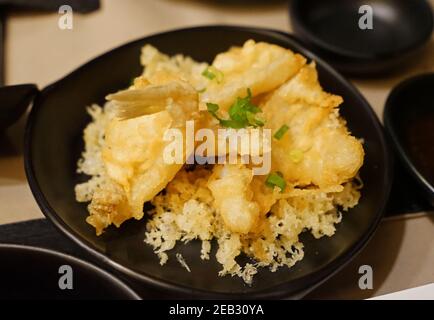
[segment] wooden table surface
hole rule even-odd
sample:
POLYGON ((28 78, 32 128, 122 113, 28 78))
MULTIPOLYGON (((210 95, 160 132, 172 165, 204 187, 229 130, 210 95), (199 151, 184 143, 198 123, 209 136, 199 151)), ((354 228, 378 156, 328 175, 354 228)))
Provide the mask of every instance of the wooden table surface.
MULTIPOLYGON (((35 83, 41 88, 58 79, 90 59, 112 48, 128 41, 154 33, 181 27, 208 24, 235 24, 266 27, 290 31, 287 5, 285 1, 272 1, 266 5, 246 2, 237 5, 222 1, 166 0, 103 0, 101 10, 87 15, 74 14, 73 30, 62 30, 58 28, 59 15, 55 13, 10 13, 7 22, 6 60, 6 84, 35 83)), ((434 214, 422 213, 383 220, 375 236, 360 256, 336 276, 309 295, 310 298, 366 298, 434 282, 434 214), (365 264, 373 266, 374 275, 374 290, 360 290, 357 285, 359 277, 358 267, 365 264)), ((24 173, 21 143, 25 118, 11 128, 0 139, 0 224, 14 222, 43 217, 30 192, 24 173)), ((380 118, 385 100, 391 88, 404 79, 418 73, 434 71, 434 41, 431 41, 425 51, 411 66, 403 68, 392 75, 362 80, 351 79, 369 101, 380 118)))

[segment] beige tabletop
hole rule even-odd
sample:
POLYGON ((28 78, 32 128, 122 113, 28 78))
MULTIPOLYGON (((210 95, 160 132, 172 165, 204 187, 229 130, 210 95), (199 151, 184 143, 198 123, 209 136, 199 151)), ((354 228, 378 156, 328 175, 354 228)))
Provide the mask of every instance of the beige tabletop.
MULTIPOLYGON (((88 15, 75 14, 73 18, 73 30, 61 30, 58 26, 59 14, 45 14, 11 13, 7 21, 6 62, 6 84, 37 83, 40 88, 58 79, 90 59, 114 47, 136 38, 170 29, 195 25, 222 23, 269 27, 290 32, 286 1, 272 1, 265 5, 245 1, 240 5, 230 4, 231 1, 157 0, 103 0, 101 10, 88 15)), ((366 298, 434 282, 434 214, 420 212, 419 214, 385 219, 367 248, 346 268, 311 294, 309 298, 366 298), (361 290, 358 286, 359 275, 358 270, 361 265, 373 266, 373 290, 361 290)), ((21 142, 25 118, 8 130, 5 137, 0 138, 0 224, 8 223, 43 217, 29 190, 24 173, 21 142)), ((421 72, 434 71, 434 41, 430 42, 422 56, 409 67, 404 67, 393 75, 366 80, 352 80, 365 96, 380 117, 385 100, 391 88, 404 78, 421 72)))

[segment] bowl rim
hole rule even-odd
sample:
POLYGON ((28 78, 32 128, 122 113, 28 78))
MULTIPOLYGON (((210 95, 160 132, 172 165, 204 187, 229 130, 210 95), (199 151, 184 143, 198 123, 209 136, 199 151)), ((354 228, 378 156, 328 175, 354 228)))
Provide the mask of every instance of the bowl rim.
POLYGON ((420 171, 410 157, 399 137, 397 129, 392 119, 393 109, 396 101, 402 93, 402 91, 417 84, 417 83, 429 80, 434 83, 434 72, 428 72, 411 77, 404 80, 394 87, 387 98, 383 114, 385 128, 402 163, 403 162, 407 170, 418 183, 426 192, 426 199, 430 194, 430 202, 434 202, 434 185, 430 183, 420 171))
POLYGON ((17 105, 12 105, 0 106, 0 134, 6 130, 19 120, 26 112, 31 102, 38 93, 39 92, 38 88, 36 84, 28 83, 24 83, 22 84, 18 84, 3 86, 4 91, 5 90, 28 89, 26 94, 21 94, 20 98, 21 102, 17 105))
POLYGON ((345 59, 349 59, 355 62, 360 61, 374 62, 375 61, 392 59, 404 55, 410 54, 421 48, 429 41, 434 30, 434 14, 431 5, 425 0, 418 0, 422 6, 425 6, 425 9, 431 13, 427 20, 430 25, 430 28, 425 30, 422 39, 404 47, 403 49, 390 51, 383 53, 358 53, 330 43, 320 38, 304 23, 299 10, 301 4, 304 0, 291 0, 289 3, 289 12, 291 23, 294 29, 295 34, 299 33, 303 37, 305 37, 308 43, 327 54, 331 54, 336 57, 341 57, 345 59))
POLYGON ((30 112, 26 126, 24 144, 24 160, 25 169, 30 188, 37 203, 43 213, 55 226, 63 234, 101 261, 118 271, 133 279, 154 287, 176 293, 203 298, 261 299, 277 299, 291 297, 301 298, 339 271, 353 259, 366 245, 373 235, 383 215, 390 192, 392 183, 392 168, 393 164, 383 130, 378 118, 367 101, 356 88, 330 65, 306 48, 290 34, 277 30, 266 28, 232 25, 216 24, 174 29, 168 31, 152 34, 116 47, 89 61, 62 78, 43 89, 36 99, 30 112), (198 30, 213 30, 218 29, 233 32, 250 32, 269 37, 289 43, 295 47, 302 49, 304 55, 316 61, 324 69, 336 79, 352 94, 359 99, 379 135, 382 155, 385 160, 384 181, 382 188, 383 196, 369 227, 356 243, 337 258, 313 274, 307 275, 289 282, 285 282, 266 289, 244 293, 222 292, 193 288, 151 275, 138 272, 111 259, 95 248, 64 222, 47 201, 39 185, 34 171, 31 151, 35 118, 41 103, 42 97, 48 93, 65 80, 73 76, 97 60, 105 57, 115 51, 144 42, 153 38, 175 33, 180 33, 198 30))
POLYGON ((97 274, 107 280, 116 287, 122 291, 126 295, 125 299, 142 300, 140 296, 125 283, 113 275, 101 268, 87 261, 81 259, 74 256, 50 249, 39 247, 27 245, 11 244, 2 243, 0 246, 0 252, 9 250, 18 251, 24 254, 29 253, 36 253, 40 255, 55 257, 63 260, 67 263, 72 263, 78 266, 84 270, 87 270, 96 275, 97 274))

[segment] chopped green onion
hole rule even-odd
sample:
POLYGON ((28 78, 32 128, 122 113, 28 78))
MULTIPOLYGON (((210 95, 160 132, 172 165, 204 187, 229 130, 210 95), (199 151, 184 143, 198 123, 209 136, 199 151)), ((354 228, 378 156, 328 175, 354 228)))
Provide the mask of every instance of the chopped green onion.
POLYGON ((276 186, 280 188, 282 192, 286 187, 286 183, 283 177, 282 173, 278 172, 274 173, 271 173, 267 178, 265 182, 266 185, 272 188, 276 187, 276 186))
POLYGON ((198 94, 199 93, 203 93, 208 89, 206 87, 202 88, 204 89, 196 90, 198 94))
POLYGON ((210 103, 206 103, 207 109, 208 112, 221 123, 223 121, 217 114, 218 109, 219 111, 219 106, 218 104, 210 103))
POLYGON ((219 71, 221 70, 215 69, 216 71, 216 80, 218 84, 222 83, 223 79, 224 79, 224 75, 223 72, 219 71))
POLYGON ((219 110, 219 106, 218 104, 210 103, 206 103, 207 109, 210 112, 214 113, 218 111, 219 110))
POLYGON ((289 156, 292 162, 296 163, 296 164, 301 162, 303 159, 303 155, 304 157, 303 151, 297 149, 293 149, 295 150, 290 151, 289 156))
POLYGON ((223 127, 236 129, 240 129, 245 128, 245 124, 244 123, 233 120, 226 120, 222 119, 221 118, 220 123, 223 127))
POLYGON ((212 66, 208 66, 202 73, 202 77, 203 76, 210 80, 214 80, 214 79, 218 82, 216 83, 221 83, 223 80, 224 76, 223 72, 212 66))
POLYGON ((278 131, 274 134, 274 138, 278 140, 281 140, 282 138, 289 129, 289 127, 285 124, 283 125, 282 125, 278 131))
POLYGON ((249 111, 247 111, 246 114, 247 119, 249 124, 250 125, 254 127, 260 126, 258 127, 263 127, 265 124, 264 120, 261 119, 256 116, 255 115, 255 114, 249 111))
POLYGON ((264 126, 264 120, 260 119, 256 114, 262 112, 262 110, 251 102, 252 94, 249 88, 247 92, 247 97, 243 98, 237 98, 233 105, 228 109, 229 119, 221 119, 217 114, 219 107, 217 104, 207 103, 207 108, 210 113, 219 121, 221 126, 231 128, 238 129, 245 128, 249 126, 257 127, 260 126, 260 127, 264 126))
POLYGON ((210 80, 211 80, 215 79, 216 75, 209 70, 211 68, 207 67, 202 73, 202 77, 203 76, 209 79, 210 80))
POLYGON ((256 125, 256 121, 255 114, 251 112, 247 111, 246 113, 246 117, 249 124, 252 125, 256 125))
POLYGON ((218 104, 210 103, 206 103, 208 112, 215 118, 216 118, 223 127, 228 127, 238 129, 243 128, 239 126, 241 125, 235 121, 231 120, 227 120, 223 119, 218 116, 217 111, 219 110, 219 106, 218 104))

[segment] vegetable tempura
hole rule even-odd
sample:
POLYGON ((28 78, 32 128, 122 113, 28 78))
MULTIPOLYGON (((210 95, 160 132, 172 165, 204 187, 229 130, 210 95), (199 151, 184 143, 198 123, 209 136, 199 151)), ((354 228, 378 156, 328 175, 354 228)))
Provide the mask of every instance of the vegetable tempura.
POLYGON ((120 227, 124 221, 133 218, 139 220, 148 214, 145 242, 152 246, 163 266, 169 258, 167 254, 177 242, 202 241, 201 259, 209 259, 213 240, 218 247, 215 259, 223 266, 220 275, 237 275, 250 284, 259 267, 268 267, 272 272, 283 266, 290 267, 303 258, 303 246, 299 239, 299 234, 308 229, 316 238, 333 235, 344 211, 357 205, 360 197, 361 182, 357 174, 364 161, 364 151, 360 140, 352 136, 338 110, 344 100, 339 96, 325 92, 320 85, 315 64, 290 50, 271 44, 249 40, 241 47, 235 47, 217 55, 211 65, 180 55, 169 57, 150 45, 143 47, 141 60, 144 71, 129 88, 107 96, 105 107, 93 106, 88 109, 93 120, 84 131, 85 150, 78 164, 78 172, 91 176, 88 181, 76 186, 76 201, 89 202, 87 222, 95 228, 97 235, 102 234, 111 224, 120 227), (252 258, 250 263, 241 266, 235 259, 242 254, 252 258), (149 201, 153 208, 150 212, 143 212, 143 205, 149 201), (270 163, 259 170, 260 160, 270 163), (173 163, 167 159, 179 159, 173 163))

